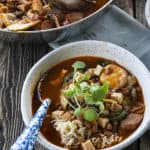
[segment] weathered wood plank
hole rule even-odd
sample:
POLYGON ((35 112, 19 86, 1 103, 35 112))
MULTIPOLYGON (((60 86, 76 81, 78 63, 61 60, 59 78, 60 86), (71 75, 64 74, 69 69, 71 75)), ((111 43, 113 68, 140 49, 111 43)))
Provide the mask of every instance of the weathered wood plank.
POLYGON ((1 83, 0 91, 1 95, 0 100, 1 113, 0 120, 2 120, 2 127, 0 131, 0 136, 1 140, 0 147, 1 150, 5 150, 9 149, 10 145, 14 142, 17 137, 22 130, 23 126, 24 126, 23 123, 20 110, 20 97, 22 85, 26 75, 29 70, 36 61, 42 56, 46 53, 48 52, 48 47, 44 45, 33 45, 35 46, 27 45, 2 43, 0 49, 0 54, 1 52, 0 59, 1 59, 0 64, 0 77, 2 82, 1 83))
POLYGON ((139 150, 139 141, 137 141, 135 142, 123 150, 139 150))
POLYGON ((140 142, 140 150, 149 150, 150 148, 150 131, 148 131, 141 137, 140 142))
POLYGON ((145 2, 147 1, 143 0, 135 0, 135 15, 136 19, 140 21, 140 22, 146 26, 148 26, 145 18, 145 2))
POLYGON ((133 16, 134 12, 132 11, 134 11, 133 8, 133 0, 114 0, 113 4, 115 4, 122 9, 132 16, 133 16))
MULTIPOLYGON (((6 99, 4 94, 6 91, 3 85, 4 85, 5 81, 5 77, 7 72, 7 58, 9 46, 7 44, 4 49, 4 44, 2 44, 4 43, 0 44, 0 150, 2 147, 3 143, 5 143, 5 139, 3 135, 4 130, 3 127, 3 122, 5 119, 6 110, 3 107, 3 101, 5 101, 5 99, 6 99)), ((5 126, 7 126, 6 124, 5 126)))

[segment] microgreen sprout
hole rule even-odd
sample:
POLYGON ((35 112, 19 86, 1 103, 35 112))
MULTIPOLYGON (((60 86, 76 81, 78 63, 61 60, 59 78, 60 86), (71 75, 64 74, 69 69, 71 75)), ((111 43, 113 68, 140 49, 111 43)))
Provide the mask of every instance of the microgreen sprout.
POLYGON ((74 115, 76 116, 80 116, 78 115, 82 114, 83 108, 82 110, 82 106, 81 108, 80 106, 74 110, 74 115))
POLYGON ((75 110, 76 108, 66 99, 67 102, 71 108, 75 110))
POLYGON ((72 66, 74 70, 73 81, 73 85, 75 81, 75 75, 77 70, 82 69, 83 69, 87 66, 86 65, 84 62, 80 61, 76 61, 75 64, 74 62, 72 66))
POLYGON ((86 65, 84 62, 80 61, 75 61, 77 62, 73 63, 72 67, 73 67, 75 73, 78 69, 83 69, 87 66, 86 65))
POLYGON ((65 97, 74 100, 75 104, 74 104, 75 106, 68 101, 70 100, 67 100, 69 105, 74 109, 74 114, 75 116, 79 116, 82 115, 85 120, 90 121, 94 121, 104 110, 105 109, 103 99, 107 97, 106 96, 108 92, 108 83, 104 83, 102 86, 97 83, 89 84, 91 83, 87 81, 91 80, 89 76, 84 76, 84 73, 83 76, 84 78, 79 81, 75 81, 75 74, 78 69, 83 69, 87 66, 86 65, 84 62, 80 61, 76 61, 72 66, 74 70, 73 80, 71 88, 66 89, 68 90, 63 90, 63 93, 65 97), (80 105, 79 98, 83 100, 84 102, 84 106, 82 103, 82 106, 80 105), (96 106, 98 108, 97 112, 95 108, 96 106), (93 107, 94 105, 95 107, 93 107))
POLYGON ((97 117, 98 115, 95 109, 93 108, 89 108, 85 110, 83 114, 84 119, 88 121, 94 121, 97 117))

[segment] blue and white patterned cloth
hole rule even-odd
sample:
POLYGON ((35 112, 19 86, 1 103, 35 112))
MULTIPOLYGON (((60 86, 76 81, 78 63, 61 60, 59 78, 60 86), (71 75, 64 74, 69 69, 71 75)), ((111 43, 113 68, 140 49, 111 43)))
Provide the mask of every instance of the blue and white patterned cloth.
POLYGON ((49 99, 45 99, 47 100, 44 100, 42 104, 38 110, 35 114, 32 119, 29 123, 24 129, 20 136, 17 139, 15 143, 11 146, 10 150, 32 150, 35 142, 37 138, 38 133, 42 125, 43 121, 45 117, 49 106, 51 102, 49 99))

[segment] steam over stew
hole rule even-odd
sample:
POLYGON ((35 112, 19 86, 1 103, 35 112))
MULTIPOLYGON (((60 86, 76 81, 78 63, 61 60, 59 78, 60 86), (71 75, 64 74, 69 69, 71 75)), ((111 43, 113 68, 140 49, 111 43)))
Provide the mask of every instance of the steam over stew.
POLYGON ((128 137, 135 131, 142 121, 145 107, 144 106, 142 91, 135 76, 121 66, 112 61, 97 57, 84 56, 63 61, 55 66, 42 76, 35 90, 32 103, 33 112, 34 114, 40 104, 40 99, 51 98, 52 102, 41 130, 46 139, 55 144, 72 150, 97 150, 106 148, 119 143, 128 137))

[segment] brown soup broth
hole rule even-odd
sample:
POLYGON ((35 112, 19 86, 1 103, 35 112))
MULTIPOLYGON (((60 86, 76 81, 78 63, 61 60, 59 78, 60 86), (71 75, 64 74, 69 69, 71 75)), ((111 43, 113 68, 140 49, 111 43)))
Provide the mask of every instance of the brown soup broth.
MULTIPOLYGON (((60 90, 62 87, 63 81, 62 81, 56 86, 51 85, 50 82, 58 78, 59 78, 61 70, 64 69, 68 70, 67 74, 71 73, 73 71, 72 66, 72 64, 76 61, 84 61, 86 64, 88 68, 96 67, 96 65, 103 61, 106 62, 106 61, 112 64, 117 64, 113 61, 107 60, 103 58, 90 56, 81 56, 83 57, 70 58, 72 59, 65 60, 56 65, 46 73, 44 78, 42 81, 41 85, 40 92, 42 99, 49 98, 52 100, 52 103, 48 111, 47 117, 45 119, 41 129, 41 133, 43 134, 46 139, 54 144, 61 146, 64 146, 61 142, 60 136, 58 132, 56 131, 51 122, 50 115, 52 111, 57 109, 60 99, 60 90)), ((33 115, 39 107, 41 103, 39 102, 36 89, 35 88, 33 95, 32 105, 32 109, 33 115)), ((131 131, 125 132, 121 131, 120 133, 123 137, 123 139, 125 139, 133 133, 135 131, 131 131)), ((144 104, 142 92, 141 92, 142 90, 141 89, 138 95, 138 101, 144 104)), ((115 143, 113 144, 118 144, 116 143, 115 143)), ((121 67, 123 68, 122 65, 121 67)), ((130 74, 129 71, 128 73, 130 74)))

